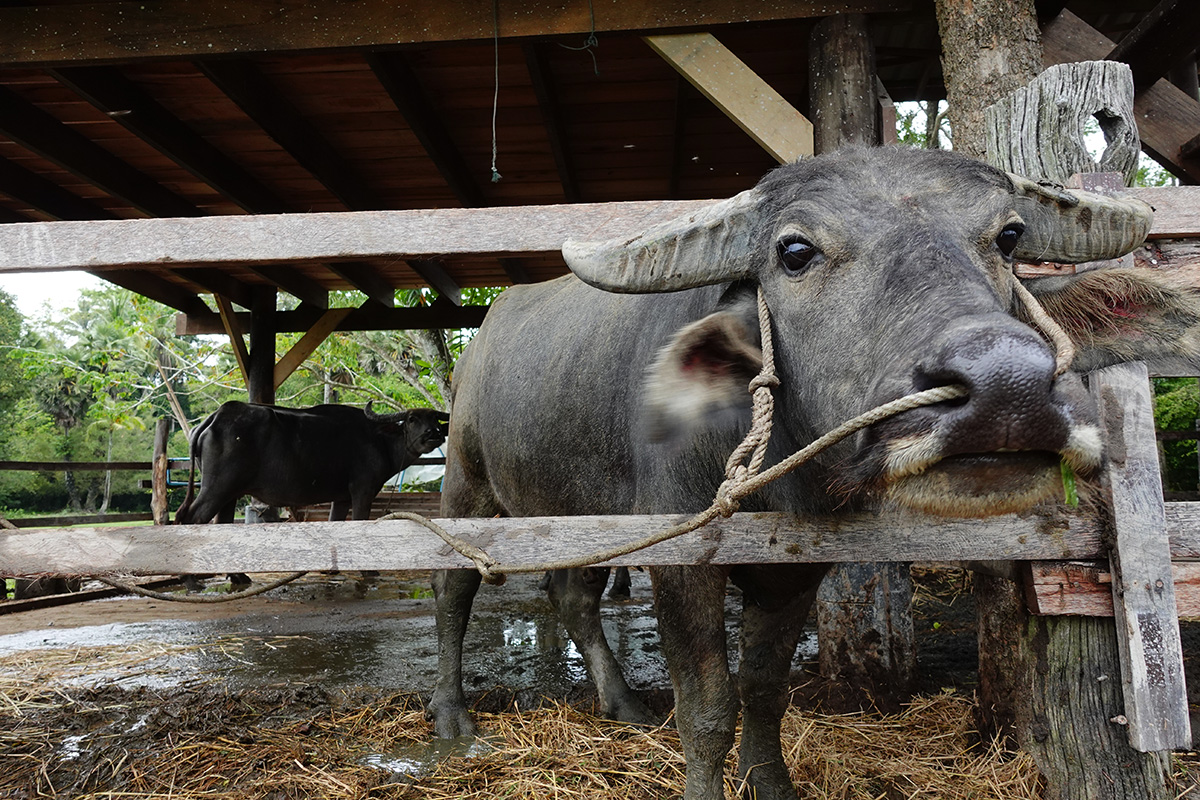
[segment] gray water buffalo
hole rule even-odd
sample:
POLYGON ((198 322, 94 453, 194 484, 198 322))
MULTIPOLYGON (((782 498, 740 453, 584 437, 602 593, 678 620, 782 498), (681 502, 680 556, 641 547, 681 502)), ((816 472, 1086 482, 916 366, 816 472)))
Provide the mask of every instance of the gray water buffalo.
MULTIPOLYGON (((742 501, 742 510, 815 513, 897 506, 943 515, 978 516, 1018 511, 1061 494, 1061 461, 1086 474, 1100 465, 1103 447, 1095 410, 1077 371, 1056 376, 1055 350, 1027 320, 1015 288, 1014 260, 1085 261, 1115 257, 1141 244, 1150 224, 1150 208, 1143 203, 1039 186, 956 154, 912 149, 854 149, 778 168, 749 191, 636 237, 596 243, 567 242, 562 251, 575 275, 503 293, 456 368, 443 515, 687 514, 707 508, 724 476, 724 463, 751 425, 749 382, 762 360, 755 293, 761 288, 770 313, 778 378, 768 467, 846 420, 880 404, 933 386, 962 385, 968 396, 902 413, 870 427, 742 501)), ((787 704, 789 664, 825 565, 680 566, 651 569, 659 630, 674 689, 689 800, 723 798, 723 766, 742 713, 739 773, 758 800, 796 797, 781 755, 780 720, 787 704), (729 670, 722 611, 727 579, 740 586, 744 601, 737 677, 729 670)), ((1106 269, 1032 282, 1030 288, 1076 342, 1074 371, 1154 353, 1196 356, 1200 307, 1192 295, 1140 270, 1106 269)), ((556 576, 555 600, 591 671, 606 713, 636 720, 644 716, 604 642, 596 611, 603 569, 556 576)), ((473 733, 461 690, 461 639, 479 576, 466 570, 435 575, 442 674, 428 705, 438 736, 473 733)))
POLYGON ((349 406, 329 404, 297 409, 232 401, 225 403, 194 430, 191 437, 191 469, 187 494, 175 517, 178 524, 205 523, 218 516, 220 522, 232 522, 236 500, 247 494, 271 506, 295 506, 332 501, 330 520, 345 520, 349 510, 354 520, 368 519, 372 502, 387 479, 446 441, 447 414, 430 408, 413 409, 381 415, 349 406), (205 475, 199 493, 194 495, 194 475, 198 464, 205 475))

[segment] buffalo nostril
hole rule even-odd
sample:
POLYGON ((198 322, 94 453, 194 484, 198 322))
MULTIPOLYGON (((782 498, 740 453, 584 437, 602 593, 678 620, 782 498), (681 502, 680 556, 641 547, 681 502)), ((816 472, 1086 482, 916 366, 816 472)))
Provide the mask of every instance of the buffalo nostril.
POLYGON ((970 387, 959 375, 930 373, 921 370, 917 370, 912 380, 914 394, 928 390, 951 386, 962 386, 968 390, 967 394, 936 403, 930 405, 952 408, 966 405, 970 400, 970 387))

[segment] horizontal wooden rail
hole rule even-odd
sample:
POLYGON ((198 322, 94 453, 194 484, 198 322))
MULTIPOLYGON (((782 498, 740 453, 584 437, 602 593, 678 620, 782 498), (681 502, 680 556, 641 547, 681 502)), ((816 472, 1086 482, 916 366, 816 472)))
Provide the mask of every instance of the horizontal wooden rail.
MULTIPOLYGON (((267 572, 305 570, 415 570, 471 567, 469 562, 420 525, 403 519, 381 522, 325 522, 113 528, 77 528, 48 531, 0 532, 0 574, 27 575, 50 573, 78 575, 117 573, 144 575, 199 572, 267 572)), ((1035 560, 1092 560, 1104 557, 1100 520, 1092 514, 1008 515, 985 519, 943 519, 905 512, 806 517, 775 513, 740 513, 698 531, 605 563, 616 565, 719 564, 857 561, 1035 560)), ((531 565, 639 539, 683 519, 677 515, 449 519, 437 521, 451 533, 479 545, 501 562, 531 565)), ((1174 558, 1200 558, 1200 503, 1167 503, 1167 526, 1174 558)))
POLYGON ((7 520, 18 528, 59 528, 77 525, 91 525, 105 523, 147 521, 154 519, 150 512, 131 512, 125 513, 87 514, 14 518, 7 520))
POLYGON ((85 461, 75 462, 67 461, 45 462, 23 461, 0 461, 0 470, 35 471, 103 471, 134 470, 149 470, 153 465, 148 461, 143 462, 127 461, 117 462, 85 461))
MULTIPOLYGON (((145 269, 164 265, 176 268, 241 264, 316 263, 379 258, 398 259, 440 258, 446 255, 512 257, 559 252, 565 239, 610 239, 644 231, 648 226, 695 212, 710 205, 712 200, 672 201, 668 200, 537 206, 319 213, 17 223, 0 226, 0 272, 33 272, 63 270, 145 269)), ((1200 237, 1200 187, 1136 188, 1130 192, 1152 204, 1156 211, 1150 235, 1154 238, 1200 237)))

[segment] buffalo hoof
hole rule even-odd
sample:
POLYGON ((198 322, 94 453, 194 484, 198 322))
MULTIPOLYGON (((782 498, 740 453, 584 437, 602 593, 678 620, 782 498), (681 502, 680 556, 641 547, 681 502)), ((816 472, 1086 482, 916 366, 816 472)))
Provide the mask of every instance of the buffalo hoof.
POLYGON ((252 584, 251 580, 245 573, 231 573, 228 575, 230 582, 232 592, 242 591, 249 588, 252 584))
POLYGON ((443 739, 456 739, 462 737, 473 737, 477 735, 478 729, 476 724, 464 706, 444 704, 436 706, 432 700, 425 713, 425 719, 433 724, 435 735, 443 739))
POLYGON ((633 725, 647 727, 657 727, 661 724, 662 720, 652 713, 644 703, 634 695, 631 694, 614 702, 610 707, 603 710, 603 714, 606 718, 633 725))
POLYGON ((188 593, 201 593, 206 589, 205 578, 211 576, 192 574, 181 575, 181 581, 188 593))
POLYGON ((798 796, 785 767, 777 761, 772 763, 758 764, 751 767, 743 777, 740 795, 748 800, 797 800, 798 796))

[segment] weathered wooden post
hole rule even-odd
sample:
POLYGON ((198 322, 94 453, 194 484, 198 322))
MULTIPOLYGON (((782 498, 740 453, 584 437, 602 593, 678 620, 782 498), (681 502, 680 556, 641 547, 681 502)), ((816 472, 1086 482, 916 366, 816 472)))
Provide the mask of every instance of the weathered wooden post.
POLYGON ((171 419, 164 417, 157 420, 153 447, 151 489, 151 509, 154 525, 166 525, 169 521, 167 474, 168 464, 167 445, 170 433, 171 419))
MULTIPOLYGON (((1094 372, 1089 379, 1107 431, 1107 456, 1102 493, 1111 510, 1116 625, 1103 618, 1031 616, 1019 583, 1000 577, 977 575, 976 587, 979 627, 981 720, 986 728, 1014 734, 1020 747, 1033 755, 1047 782, 1047 797, 1062 800, 1105 798, 1164 800, 1174 795, 1167 787, 1169 768, 1166 750, 1190 744, 1179 644, 1148 381, 1142 365, 1130 365, 1094 372)), ((1137 137, 1132 115, 1133 83, 1128 67, 1112 61, 1057 66, 987 110, 988 160, 998 167, 1034 178, 1102 190, 1103 178, 1073 179, 1071 173, 1111 167, 1130 181, 1136 165, 1137 137), (1083 147, 1082 124, 1092 114, 1098 117, 1110 143, 1099 165, 1083 147)))
MULTIPOLYGON (((916 664, 911 610, 912 582, 908 563, 880 562, 852 562, 835 565, 822 585, 816 602, 820 669, 824 677, 852 690, 843 698, 835 694, 828 699, 834 708, 842 704, 854 707, 865 701, 895 710, 913 689, 916 664)), ((814 151, 819 154, 850 144, 874 145, 880 142, 877 81, 874 64, 874 55, 865 16, 855 14, 827 16, 814 27, 809 48, 810 114, 814 124, 814 151)))

